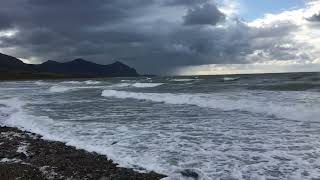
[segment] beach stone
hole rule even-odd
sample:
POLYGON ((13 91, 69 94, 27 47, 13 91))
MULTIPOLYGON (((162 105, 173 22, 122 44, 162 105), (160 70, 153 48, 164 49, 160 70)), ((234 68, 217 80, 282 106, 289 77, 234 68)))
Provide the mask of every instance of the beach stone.
POLYGON ((0 157, 15 160, 11 162, 0 162, 0 180, 13 179, 30 179, 34 180, 43 179, 75 179, 102 180, 106 179, 115 180, 157 180, 166 177, 166 176, 152 172, 148 173, 140 173, 136 172, 131 169, 117 167, 117 164, 105 156, 95 153, 91 153, 84 150, 79 150, 74 147, 65 145, 64 143, 52 141, 48 141, 34 137, 34 135, 26 131, 21 131, 16 128, 0 127, 0 143, 5 144, 7 148, 0 147, 0 157), (28 145, 28 157, 23 153, 16 153, 17 149, 22 142, 27 143, 28 145), (8 136, 8 134, 13 134, 16 136, 8 136))

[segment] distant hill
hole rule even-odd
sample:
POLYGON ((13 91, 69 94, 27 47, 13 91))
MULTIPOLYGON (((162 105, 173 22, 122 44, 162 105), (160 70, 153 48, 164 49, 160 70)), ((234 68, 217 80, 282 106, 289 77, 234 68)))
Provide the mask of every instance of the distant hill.
POLYGON ((108 65, 102 65, 81 59, 76 59, 72 61, 63 63, 58 62, 54 61, 47 61, 41 64, 37 65, 33 64, 33 65, 23 63, 22 61, 14 57, 3 54, 0 53, 0 79, 26 79, 33 78, 31 79, 44 78, 60 78, 75 77, 79 78, 110 77, 134 77, 139 75, 135 69, 128 66, 120 62, 116 62, 112 64, 108 65))
POLYGON ((61 63, 54 61, 47 61, 42 64, 36 66, 37 70, 41 72, 60 73, 64 74, 68 74, 84 76, 104 77, 131 76, 138 76, 138 74, 135 69, 132 68, 120 62, 116 62, 112 64, 108 65, 101 65, 94 63, 81 59, 77 59, 69 62, 61 63))
POLYGON ((24 63, 20 60, 14 57, 0 53, 0 71, 17 70, 30 70, 30 66, 24 63))

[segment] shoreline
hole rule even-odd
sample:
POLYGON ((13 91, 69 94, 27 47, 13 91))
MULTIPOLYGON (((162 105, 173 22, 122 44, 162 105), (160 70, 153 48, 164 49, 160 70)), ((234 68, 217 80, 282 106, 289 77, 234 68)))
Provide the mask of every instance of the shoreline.
POLYGON ((92 152, 93 153, 70 146, 68 146, 64 143, 55 141, 42 140, 41 136, 27 131, 23 131, 13 127, 0 126, 0 180, 13 179, 31 179, 35 180, 48 179, 85 179, 108 180, 123 180, 127 179, 134 180, 155 180, 165 178, 166 176, 154 172, 144 173, 137 172, 131 169, 119 167, 113 161, 102 155, 92 152))

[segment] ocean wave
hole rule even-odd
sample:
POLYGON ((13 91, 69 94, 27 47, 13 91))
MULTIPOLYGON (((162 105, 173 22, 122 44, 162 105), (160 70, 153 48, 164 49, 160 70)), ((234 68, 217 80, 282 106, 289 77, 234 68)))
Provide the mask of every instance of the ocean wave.
POLYGON ((53 93, 60 93, 69 91, 73 89, 72 87, 61 86, 57 85, 58 86, 53 86, 49 88, 49 91, 53 93))
POLYGON ((121 80, 121 82, 135 82, 137 80, 121 80))
MULTIPOLYGON (((16 127, 22 130, 26 130, 34 133, 42 135, 42 139, 49 140, 64 142, 68 145, 77 147, 78 148, 86 150, 90 152, 94 152, 106 155, 111 158, 117 163, 121 164, 122 167, 126 166, 131 168, 135 168, 135 162, 133 162, 130 156, 123 157, 122 155, 120 159, 118 155, 121 155, 121 151, 116 151, 110 146, 101 145, 82 139, 84 136, 75 135, 74 133, 70 133, 65 130, 66 126, 66 121, 56 121, 47 116, 40 116, 34 115, 28 111, 27 111, 25 107, 28 103, 24 101, 19 98, 12 98, 8 99, 0 99, 0 125, 12 127, 16 127)), ((155 170, 150 167, 150 171, 155 170)), ((72 126, 71 129, 75 126, 72 126)))
POLYGON ((88 80, 84 82, 85 84, 90 85, 94 85, 102 83, 99 81, 88 80))
POLYGON ((305 81, 310 81, 319 82, 320 80, 320 73, 300 73, 296 74, 292 74, 292 76, 288 78, 291 80, 294 80, 295 81, 297 80, 302 81, 300 80, 305 81))
POLYGON ((28 87, 22 88, 24 87, 15 88, 11 87, 7 87, 1 88, 0 86, 0 90, 30 90, 37 89, 37 87, 28 87))
POLYGON ((223 77, 222 80, 225 81, 235 81, 240 79, 240 77, 223 77))
POLYGON ((199 80, 197 79, 170 79, 170 81, 179 82, 186 82, 199 80))
POLYGON ((5 116, 1 118, 1 115, 0 116, 0 124, 6 126, 12 127, 16 127, 20 129, 25 130, 36 133, 42 135, 44 139, 53 140, 64 142, 66 142, 64 140, 57 135, 50 133, 50 129, 58 122, 54 122, 54 120, 46 116, 36 116, 28 112, 25 108, 25 106, 29 103, 18 98, 16 97, 14 98, 6 99, 2 99, 0 100, 0 104, 5 105, 5 108, 0 109, 0 114, 4 114, 5 114, 5 116))
POLYGON ((165 83, 119 83, 117 84, 111 85, 108 87, 115 88, 131 87, 140 88, 150 88, 160 86, 164 84, 165 83))
POLYGON ((102 96, 107 97, 111 97, 123 99, 129 99, 146 100, 154 102, 164 103, 169 104, 178 104, 195 105, 200 107, 217 109, 225 111, 243 111, 260 114, 271 115, 278 116, 276 117, 296 120, 309 120, 316 119, 320 116, 320 112, 318 107, 313 107, 295 104, 280 104, 279 102, 267 101, 246 98, 235 99, 229 98, 219 94, 184 94, 162 93, 142 93, 125 91, 109 90, 105 90, 102 92, 102 96))
POLYGON ((49 88, 49 92, 54 93, 61 93, 65 92, 78 90, 85 89, 95 89, 106 88, 106 86, 81 86, 73 87, 75 86, 71 87, 73 86, 70 87, 58 85, 54 85, 56 86, 53 86, 49 88))
POLYGON ((35 82, 34 83, 34 84, 40 86, 47 85, 48 83, 41 81, 37 81, 35 82))
POLYGON ((273 84, 269 84, 250 86, 249 89, 252 90, 261 90, 278 91, 303 91, 315 89, 320 89, 320 84, 316 83, 306 83, 302 82, 304 83, 289 83, 273 84))
POLYGON ((127 87, 131 86, 131 83, 117 83, 119 84, 114 84, 109 86, 109 87, 114 88, 118 88, 127 87))
POLYGON ((131 85, 134 87, 141 88, 155 87, 163 85, 163 83, 135 83, 131 85))
POLYGON ((84 82, 78 81, 64 81, 59 83, 63 84, 81 84, 84 82))
POLYGON ((12 114, 18 110, 16 109, 12 108, 16 106, 17 106, 21 107, 19 106, 25 105, 23 104, 19 101, 18 102, 18 98, 10 98, 8 99, 1 99, 0 102, 0 124, 3 124, 6 119, 12 114))

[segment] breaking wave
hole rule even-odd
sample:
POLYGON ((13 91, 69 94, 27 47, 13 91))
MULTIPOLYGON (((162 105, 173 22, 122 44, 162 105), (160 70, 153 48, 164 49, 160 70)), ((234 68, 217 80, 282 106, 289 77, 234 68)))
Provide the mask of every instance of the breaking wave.
POLYGON ((137 80, 121 80, 121 82, 135 82, 137 80))
MULTIPOLYGON (((114 149, 111 145, 107 146, 100 144, 92 143, 91 139, 87 140, 84 140, 82 135, 71 133, 66 131, 64 122, 56 121, 47 116, 36 115, 26 110, 25 106, 29 103, 18 98, 9 98, 7 99, 0 99, 0 125, 4 126, 15 127, 35 133, 42 135, 42 139, 64 142, 68 145, 74 146, 81 149, 84 149, 90 152, 94 152, 106 155, 117 163, 121 164, 122 167, 129 167, 134 168, 135 163, 131 157, 125 152, 122 154, 120 150, 114 149)), ((149 170, 155 170, 151 168, 157 168, 157 165, 155 161, 153 165, 149 170)), ((77 130, 83 130, 81 128, 77 130)))
POLYGON ((49 91, 53 93, 59 93, 66 92, 72 90, 72 88, 70 87, 62 86, 56 85, 58 86, 53 86, 49 88, 49 91))
POLYGON ((61 84, 82 84, 82 82, 80 81, 65 81, 61 82, 61 84))
POLYGON ((134 87, 140 88, 155 87, 160 86, 164 84, 162 83, 135 83, 131 85, 134 87))
POLYGON ((105 88, 105 86, 86 86, 70 87, 58 85, 54 86, 53 86, 49 88, 49 92, 54 93, 61 93, 65 92, 78 90, 85 89, 96 89, 105 88))
POLYGON ((261 90, 278 91, 303 91, 316 89, 320 89, 320 84, 318 83, 280 83, 282 84, 277 84, 261 85, 257 85, 249 87, 249 89, 254 90, 261 90))
POLYGON ((115 88, 131 87, 140 88, 148 88, 160 86, 164 84, 165 83, 118 83, 120 84, 115 84, 108 87, 115 88))
POLYGON ((172 79, 169 81, 180 82, 186 82, 198 80, 199 79, 172 79))
POLYGON ((40 86, 45 85, 49 84, 48 83, 41 81, 36 81, 35 84, 36 85, 40 86))
POLYGON ((99 81, 87 80, 86 82, 85 80, 85 84, 90 85, 94 85, 102 83, 99 81))
POLYGON ((1 99, 0 101, 0 105, 2 105, 5 107, 0 108, 0 118, 1 122, 0 124, 8 126, 10 126, 22 128, 36 133, 43 134, 46 132, 44 129, 45 126, 50 124, 54 121, 53 120, 43 116, 34 116, 30 114, 29 114, 25 111, 24 107, 27 103, 23 101, 18 98, 12 98, 8 99, 1 99))
POLYGON ((221 79, 224 81, 235 81, 240 79, 240 77, 225 77, 221 79))
POLYGON ((317 107, 311 107, 302 105, 292 104, 282 104, 279 102, 267 101, 259 101, 255 99, 246 98, 236 99, 229 98, 219 94, 184 94, 162 93, 142 93, 125 91, 109 90, 105 90, 102 92, 102 96, 107 97, 111 97, 123 99, 128 99, 128 98, 140 100, 146 100, 154 102, 164 103, 169 104, 178 104, 195 105, 200 107, 217 109, 225 111, 243 111, 253 113, 269 115, 276 116, 280 118, 283 118, 295 120, 313 120, 320 116, 320 112, 317 107))

